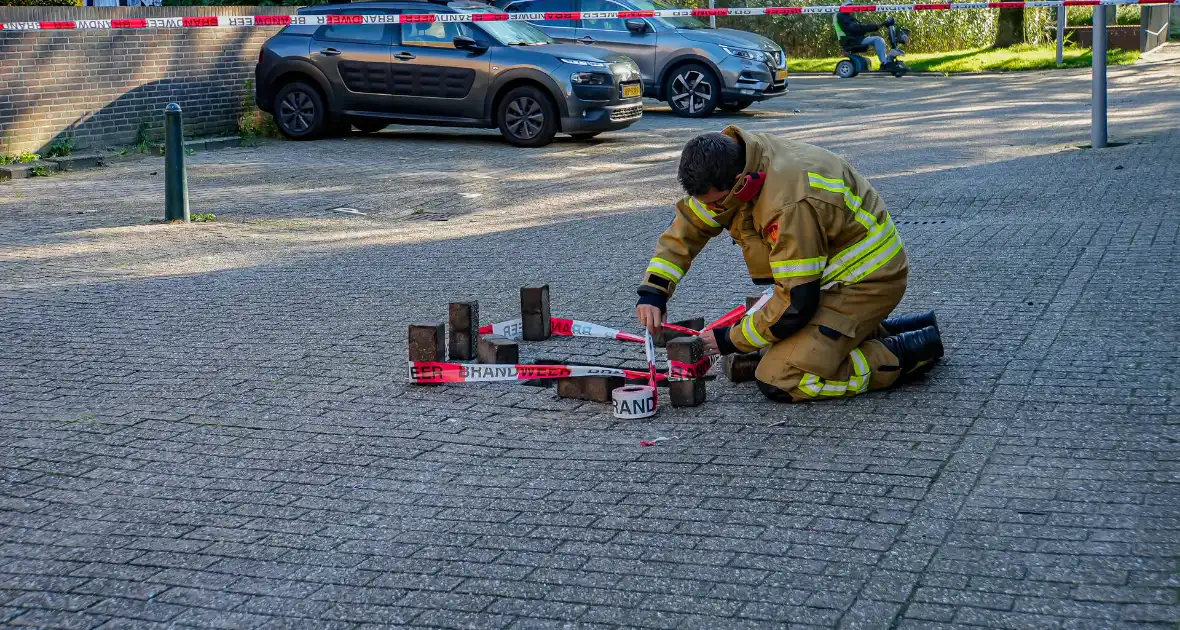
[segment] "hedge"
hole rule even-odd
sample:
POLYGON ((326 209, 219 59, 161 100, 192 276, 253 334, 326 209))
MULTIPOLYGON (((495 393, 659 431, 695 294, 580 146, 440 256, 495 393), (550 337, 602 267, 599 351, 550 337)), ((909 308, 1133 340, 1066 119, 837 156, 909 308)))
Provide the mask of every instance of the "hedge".
MULTIPOLYGON (((911 30, 911 42, 905 49, 910 52, 940 52, 992 46, 995 38, 998 10, 973 10, 869 13, 857 16, 861 21, 880 22, 891 16, 902 26, 911 30)), ((785 47, 790 57, 826 57, 840 55, 840 49, 834 33, 831 14, 807 14, 751 17, 717 18, 717 26, 752 31, 772 39, 785 47)), ((1034 45, 1052 41, 1053 35, 1049 28, 1055 26, 1055 9, 1028 9, 1025 14, 1026 40, 1034 45)), ((717 7, 776 6, 787 4, 780 0, 716 0, 717 7)), ((834 5, 834 0, 803 0, 789 5, 834 5)), ((708 0, 689 0, 688 6, 708 6, 708 0)))

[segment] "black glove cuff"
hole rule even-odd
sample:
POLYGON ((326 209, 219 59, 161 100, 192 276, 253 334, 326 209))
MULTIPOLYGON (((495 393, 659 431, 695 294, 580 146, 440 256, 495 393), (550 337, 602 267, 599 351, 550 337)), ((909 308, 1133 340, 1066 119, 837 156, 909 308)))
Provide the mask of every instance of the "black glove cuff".
POLYGON ((656 306, 662 313, 667 311, 667 296, 649 289, 645 291, 646 287, 642 287, 638 290, 639 298, 637 305, 647 305, 656 306))
POLYGON ((736 347, 730 340, 730 327, 718 327, 713 329, 718 347, 719 354, 724 355, 732 354, 738 351, 736 347))

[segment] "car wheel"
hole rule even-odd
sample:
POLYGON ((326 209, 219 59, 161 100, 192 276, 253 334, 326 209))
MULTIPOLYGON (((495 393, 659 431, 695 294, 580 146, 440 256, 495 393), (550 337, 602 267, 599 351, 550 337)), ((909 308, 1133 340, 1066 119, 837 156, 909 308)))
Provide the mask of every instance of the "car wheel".
POLYGON ((668 77, 665 89, 669 104, 675 114, 685 117, 706 117, 712 114, 720 101, 720 84, 713 72, 708 68, 699 64, 688 64, 677 69, 668 77))
POLYGON ((836 75, 845 79, 854 77, 857 73, 855 65, 849 60, 846 59, 839 62, 836 67, 836 75))
POLYGON ((389 126, 388 122, 382 120, 370 119, 355 119, 351 121, 351 125, 359 130, 363 133, 368 134, 379 132, 389 126))
POLYGON ((594 138, 602 132, 590 132, 588 133, 574 133, 569 135, 573 140, 581 142, 582 141, 587 141, 594 138))
POLYGON ((558 131, 557 113, 549 98, 536 87, 522 86, 513 89, 501 99, 497 113, 498 126, 503 137, 511 144, 521 147, 539 147, 549 144, 558 131))
POLYGON ((741 102, 728 103, 724 103, 719 106, 719 109, 728 112, 739 112, 749 107, 754 102, 750 101, 739 101, 741 102))
POLYGON ((315 88, 305 82, 294 82, 283 86, 276 95, 275 104, 275 117, 279 130, 287 137, 293 140, 313 140, 323 136, 327 125, 327 113, 323 100, 315 88))

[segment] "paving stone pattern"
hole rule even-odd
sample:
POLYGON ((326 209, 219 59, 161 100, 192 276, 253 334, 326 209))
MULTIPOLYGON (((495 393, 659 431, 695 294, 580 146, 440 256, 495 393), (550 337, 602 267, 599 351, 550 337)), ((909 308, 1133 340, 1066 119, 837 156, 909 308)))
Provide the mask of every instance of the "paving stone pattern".
MULTIPOLYGON (((1172 50, 1111 74, 1111 149, 1088 151, 1088 73, 794 80, 792 95, 743 114, 689 122, 653 105, 639 126, 586 145, 565 141, 534 151, 508 148, 493 133, 405 128, 312 144, 279 142, 191 156, 192 208, 218 215, 217 223, 176 227, 149 222, 162 214, 161 158, 0 185, 0 625, 75 628, 594 628, 1175 628, 1180 619, 1180 429, 1180 278, 1180 74, 1172 50), (421 388, 405 385, 406 326, 446 318, 448 301, 478 299, 484 323, 518 317, 519 286, 551 285, 554 313, 632 330, 633 289, 675 199, 675 157, 692 134, 728 123, 798 137, 840 151, 875 181, 899 224, 914 265, 904 311, 938 310, 949 357, 923 382, 846 401, 786 406, 765 402, 751 383, 710 382, 704 407, 663 410, 650 421, 616 422, 603 404, 556 399, 553 390, 502 384, 421 388)), ((752 292, 735 246, 721 240, 709 246, 673 301, 671 317, 717 316, 752 292)), ((521 345, 522 357, 640 366, 640 348, 607 341, 562 339, 521 345)))

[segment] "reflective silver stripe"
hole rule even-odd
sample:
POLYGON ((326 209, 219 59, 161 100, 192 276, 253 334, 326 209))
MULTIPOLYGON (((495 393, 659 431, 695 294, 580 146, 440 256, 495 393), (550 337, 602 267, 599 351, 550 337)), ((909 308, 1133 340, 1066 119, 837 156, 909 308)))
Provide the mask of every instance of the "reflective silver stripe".
POLYGON ((824 268, 826 257, 815 257, 817 258, 787 260, 783 261, 771 261, 770 265, 772 269, 773 277, 777 278, 804 277, 819 274, 824 268))

